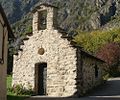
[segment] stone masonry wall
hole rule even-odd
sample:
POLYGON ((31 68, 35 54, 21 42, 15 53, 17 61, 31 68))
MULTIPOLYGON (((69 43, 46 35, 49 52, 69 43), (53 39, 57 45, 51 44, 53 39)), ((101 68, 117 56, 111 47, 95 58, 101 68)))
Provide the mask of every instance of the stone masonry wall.
POLYGON ((99 85, 101 84, 103 79, 102 80, 103 74, 103 63, 100 61, 96 59, 92 56, 87 56, 90 54, 86 54, 78 48, 77 51, 77 73, 76 84, 77 90, 78 90, 76 95, 79 96, 83 95, 90 90, 98 85, 99 85), (97 65, 98 69, 98 76, 96 79, 95 74, 95 65, 97 65))
POLYGON ((68 96, 74 94, 75 90, 76 92, 75 86, 76 80, 75 82, 76 74, 76 52, 75 48, 70 47, 69 42, 65 39, 61 39, 61 34, 60 34, 55 30, 44 30, 43 32, 41 31, 37 32, 39 33, 34 33, 34 35, 27 41, 25 41, 25 45, 21 48, 23 48, 23 52, 19 52, 19 55, 14 57, 14 61, 13 80, 13 84, 24 84, 26 88, 29 85, 27 84, 31 84, 34 89, 35 69, 35 64, 41 62, 46 62, 47 64, 47 94, 50 96, 68 96), (43 55, 39 55, 38 53, 38 49, 41 48, 42 46, 45 50, 45 54, 43 55))
MULTIPOLYGON (((53 25, 53 8, 48 7, 47 10, 47 12, 49 16, 47 16, 47 29, 43 30, 38 30, 38 12, 34 13, 33 18, 33 36, 29 37, 29 40, 24 42, 24 45, 20 47, 23 49, 23 52, 19 52, 19 55, 14 57, 13 79, 12 85, 22 84, 27 88, 31 85, 34 90, 35 84, 35 65, 36 63, 45 62, 47 63, 47 95, 50 96, 70 96, 74 94, 77 90, 76 87, 75 83, 76 85, 75 77, 76 79, 76 59, 77 61, 76 52, 76 48, 71 47, 71 46, 68 40, 66 39, 61 38, 62 34, 60 33, 52 27, 53 25), (42 48, 40 47, 44 48, 45 52, 43 55, 39 55, 38 52, 39 48, 42 48)), ((45 9, 44 6, 43 9, 45 9)))
POLYGON ((103 71, 103 67, 102 69, 103 65, 102 67, 103 63, 93 58, 89 57, 85 55, 82 55, 82 57, 83 63, 82 61, 83 65, 83 70, 82 68, 83 74, 83 94, 87 92, 89 90, 90 90, 95 87, 101 84, 102 83, 103 71), (98 77, 95 77, 95 64, 98 68, 98 77))

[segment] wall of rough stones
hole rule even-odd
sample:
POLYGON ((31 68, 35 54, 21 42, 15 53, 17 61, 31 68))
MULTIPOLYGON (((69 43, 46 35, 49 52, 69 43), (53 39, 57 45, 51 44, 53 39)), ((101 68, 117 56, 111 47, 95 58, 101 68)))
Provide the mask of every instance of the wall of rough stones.
POLYGON ((34 33, 34 35, 27 41, 25 41, 25 45, 21 48, 23 48, 23 52, 19 52, 19 55, 14 57, 14 61, 13 80, 13 84, 23 84, 26 86, 28 86, 28 84, 31 84, 34 89, 35 69, 35 65, 36 63, 45 62, 47 63, 47 94, 51 96, 67 96, 74 93, 76 91, 75 86, 76 80, 75 82, 76 74, 76 49, 71 47, 69 43, 66 39, 62 39, 61 36, 62 35, 58 33, 57 30, 44 30, 43 32, 41 31, 37 32, 39 33, 34 33), (38 49, 41 48, 42 46, 45 50, 45 51, 44 55, 39 55, 38 53, 38 49))
POLYGON ((87 92, 89 90, 90 90, 95 87, 101 84, 103 79, 102 80, 103 72, 103 65, 102 67, 103 63, 104 62, 100 62, 100 61, 96 59, 83 54, 82 56, 82 60, 83 68, 82 67, 83 74, 83 81, 82 86, 83 84, 82 88, 83 86, 83 91, 82 92, 83 94, 87 92), (97 66, 98 70, 98 77, 95 76, 95 66, 97 66))
POLYGON ((87 52, 81 51, 78 47, 77 52, 77 76, 76 81, 77 93, 75 95, 79 96, 83 95, 93 88, 99 85, 103 82, 103 73, 104 75, 103 70, 103 64, 105 64, 91 55, 85 53, 87 52), (98 69, 98 76, 96 79, 95 74, 95 65, 97 65, 98 69))

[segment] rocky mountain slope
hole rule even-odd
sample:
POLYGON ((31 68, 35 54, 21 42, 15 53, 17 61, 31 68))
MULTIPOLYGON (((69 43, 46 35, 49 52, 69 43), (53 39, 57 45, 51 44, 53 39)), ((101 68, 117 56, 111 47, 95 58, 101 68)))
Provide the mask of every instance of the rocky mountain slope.
POLYGON ((63 28, 67 31, 72 34, 78 30, 90 31, 90 30, 102 28, 107 28, 119 27, 120 25, 120 0, 0 0, 0 2, 2 5, 10 22, 12 25, 15 32, 18 33, 24 34, 26 32, 30 30, 32 17, 30 10, 34 5, 38 3, 47 2, 59 7, 58 16, 58 22, 59 26, 63 28))
MULTIPOLYGON (((46 2, 54 5, 59 7, 58 16, 58 25, 62 28, 63 28, 70 34, 75 34, 78 30, 81 31, 89 31, 99 29, 107 29, 120 27, 120 0, 0 0, 0 3, 3 7, 14 32, 17 38, 15 42, 16 43, 11 43, 10 47, 9 45, 9 50, 10 54, 17 54, 18 51, 22 42, 22 40, 26 33, 31 31, 32 21, 32 15, 30 11, 30 9, 36 5, 36 4, 46 2)), ((8 63, 8 68, 12 68, 12 67, 11 63, 13 58, 12 59, 10 55, 9 58, 10 56, 8 63)))

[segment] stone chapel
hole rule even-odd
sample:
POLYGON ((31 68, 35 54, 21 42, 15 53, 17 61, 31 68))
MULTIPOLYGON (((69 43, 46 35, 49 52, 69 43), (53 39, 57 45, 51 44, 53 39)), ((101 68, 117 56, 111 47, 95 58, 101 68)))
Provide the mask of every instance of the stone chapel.
POLYGON ((30 38, 26 41, 24 41, 24 45, 21 45, 21 49, 23 49, 23 51, 19 51, 18 55, 15 55, 14 57, 13 78, 12 85, 22 84, 28 90, 30 86, 32 89, 36 95, 42 95, 60 97, 79 96, 85 93, 89 90, 98 85, 102 83, 103 69, 103 61, 89 54, 83 50, 73 42, 72 41, 72 37, 67 34, 64 30, 57 27, 57 15, 57 7, 54 6, 49 4, 40 4, 35 7, 32 11, 33 15, 33 30, 32 34, 27 37, 30 38))

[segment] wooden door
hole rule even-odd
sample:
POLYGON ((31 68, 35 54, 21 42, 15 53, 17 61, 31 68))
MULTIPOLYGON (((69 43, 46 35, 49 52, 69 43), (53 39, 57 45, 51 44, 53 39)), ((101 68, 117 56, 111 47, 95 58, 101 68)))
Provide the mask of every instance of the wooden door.
POLYGON ((35 69, 35 91, 37 95, 46 95, 46 87, 47 73, 47 63, 38 63, 40 64, 36 64, 35 69))

